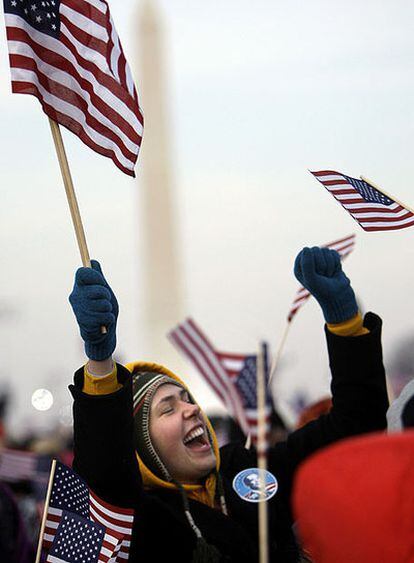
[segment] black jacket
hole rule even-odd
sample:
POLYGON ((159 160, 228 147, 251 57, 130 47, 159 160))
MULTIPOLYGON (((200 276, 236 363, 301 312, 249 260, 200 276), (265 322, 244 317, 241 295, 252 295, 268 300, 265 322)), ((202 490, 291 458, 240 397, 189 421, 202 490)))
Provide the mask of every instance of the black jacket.
MULTIPOLYGON (((75 385, 70 386, 74 399, 74 423, 75 455, 74 468, 97 494, 107 501, 120 506, 134 506, 136 513, 130 559, 131 563, 146 562, 157 563, 175 559, 183 563, 190 562, 195 543, 195 536, 186 519, 180 494, 162 489, 143 491, 132 439, 133 431, 131 375, 124 367, 118 365, 118 379, 124 387, 111 395, 93 396, 83 394, 83 367, 75 375, 75 385)), ((330 413, 292 433, 284 443, 278 444, 269 452, 268 469, 277 477, 279 488, 275 496, 269 501, 269 561, 279 563, 297 561, 298 551, 291 528, 290 497, 295 470, 300 462, 317 449, 346 437, 385 428, 388 403, 381 347, 381 320, 375 314, 367 313, 364 323, 371 333, 356 337, 337 336, 326 330, 332 381, 331 386, 333 405, 330 413)), ((231 444, 221 448, 221 470, 229 516, 194 500, 190 500, 191 514, 206 540, 216 546, 223 555, 223 561, 238 563, 252 563, 258 560, 258 531, 257 504, 244 501, 232 490, 233 477, 243 469, 257 466, 255 450, 245 450, 242 444, 231 444)))

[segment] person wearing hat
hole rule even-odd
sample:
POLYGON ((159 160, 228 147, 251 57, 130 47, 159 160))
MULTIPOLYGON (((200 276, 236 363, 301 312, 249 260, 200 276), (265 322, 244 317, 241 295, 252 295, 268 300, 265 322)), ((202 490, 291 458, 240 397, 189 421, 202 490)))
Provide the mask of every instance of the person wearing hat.
POLYGON ((404 432, 395 434, 378 433, 350 438, 316 453, 303 463, 296 474, 293 491, 293 508, 296 519, 299 536, 314 563, 414 563, 414 557, 414 490, 410 487, 414 476, 414 429, 409 429, 404 432))
MULTIPOLYGON (((125 366, 114 364, 112 357, 116 344, 117 301, 97 262, 93 261, 92 268, 79 268, 70 300, 84 342, 88 363, 77 371, 70 389, 74 399, 74 468, 100 497, 110 503, 136 509, 130 556, 130 562, 163 562, 173 559, 183 562, 217 562, 252 563, 258 561, 258 506, 254 498, 243 490, 243 477, 258 466, 255 449, 245 449, 242 443, 231 443, 219 449, 211 424, 182 379, 163 366, 154 363, 138 362, 125 366)), ((361 317, 350 282, 342 270, 339 256, 335 251, 316 247, 303 249, 295 260, 295 276, 318 301, 327 323, 325 327, 332 378, 331 389, 333 406, 330 412, 289 435, 287 440, 269 449, 266 485, 269 519, 269 560, 278 563, 300 561, 301 555, 292 528, 290 497, 293 477, 299 464, 317 449, 348 436, 384 429, 386 425, 387 396, 381 346, 381 321, 373 312, 361 317)))
POLYGON ((388 433, 403 431, 405 429, 414 427, 414 380, 410 380, 404 387, 399 395, 391 404, 387 412, 388 433))

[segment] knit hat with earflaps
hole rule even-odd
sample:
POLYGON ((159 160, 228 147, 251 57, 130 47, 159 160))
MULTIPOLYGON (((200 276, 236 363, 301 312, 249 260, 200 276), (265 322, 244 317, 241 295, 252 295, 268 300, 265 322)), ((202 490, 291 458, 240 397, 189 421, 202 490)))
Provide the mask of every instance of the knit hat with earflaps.
POLYGON ((153 398, 158 388, 164 384, 171 384, 182 387, 179 383, 170 377, 161 373, 153 372, 139 372, 133 375, 133 403, 135 448, 142 461, 151 472, 161 478, 171 482, 172 480, 168 470, 164 464, 153 446, 149 430, 149 425, 150 411, 153 398))
POLYGON ((204 502, 210 506, 214 506, 216 498, 220 503, 221 510, 227 515, 227 510, 220 476, 218 472, 220 459, 218 445, 214 431, 208 418, 203 414, 209 441, 216 457, 216 471, 207 476, 204 485, 188 485, 176 482, 173 478, 153 445, 149 429, 150 411, 153 398, 160 386, 164 384, 172 384, 182 388, 187 392, 191 403, 196 404, 196 402, 182 380, 165 367, 155 363, 136 362, 126 366, 133 375, 133 402, 135 447, 139 465, 145 488, 160 488, 177 490, 182 495, 184 511, 190 526, 196 536, 197 540, 193 558, 193 563, 216 563, 222 558, 214 546, 207 544, 192 517, 189 506, 188 496, 204 502))
POLYGON ((412 485, 414 478, 414 430, 408 430, 397 434, 373 434, 344 440, 326 448, 309 457, 299 468, 296 474, 293 492, 293 507, 301 541, 310 554, 313 561, 320 563, 377 563, 382 562, 391 563, 414 562, 414 489, 412 485))

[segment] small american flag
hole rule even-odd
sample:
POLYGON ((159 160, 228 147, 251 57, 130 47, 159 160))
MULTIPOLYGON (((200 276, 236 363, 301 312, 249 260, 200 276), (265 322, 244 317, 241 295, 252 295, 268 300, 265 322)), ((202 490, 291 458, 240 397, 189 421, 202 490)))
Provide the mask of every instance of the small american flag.
POLYGON ((334 171, 327 171, 311 172, 317 180, 323 184, 334 197, 351 215, 365 231, 381 231, 402 229, 414 225, 414 215, 411 211, 389 197, 363 179, 356 179, 334 171))
MULTIPOLYGON (((43 548, 52 557, 59 542, 59 530, 63 518, 69 515, 77 521, 77 517, 85 519, 92 524, 96 524, 104 530, 103 542, 99 552, 99 558, 95 561, 104 562, 111 561, 117 563, 128 560, 134 516, 134 511, 130 509, 120 508, 109 504, 100 499, 74 471, 61 463, 57 462, 53 482, 50 501, 47 510, 47 515, 43 541, 43 548), (115 548, 117 552, 114 559, 115 548)), ((72 559, 47 559, 47 561, 72 561, 72 559)))
POLYGON ((0 479, 9 482, 30 481, 38 483, 45 483, 47 484, 51 461, 49 456, 41 455, 37 453, 28 451, 9 449, 4 448, 0 454, 0 479))
POLYGON ((69 512, 63 511, 59 525, 56 532, 55 540, 48 554, 46 561, 50 563, 84 563, 113 562, 117 561, 117 556, 119 555, 122 535, 108 534, 105 530, 104 526, 94 523, 89 520, 78 515, 69 512))
MULTIPOLYGON (((216 393, 246 435, 250 434, 253 443, 257 444, 257 409, 256 372, 257 356, 236 354, 217 351, 194 321, 189 318, 172 330, 168 335, 173 344, 186 356, 216 393)), ((270 417, 273 410, 271 396, 267 392, 266 417, 267 432, 270 428, 270 417)), ((267 352, 265 358, 265 372, 268 376, 267 352)))
POLYGON ((45 113, 51 118, 69 129, 93 150, 111 159, 124 172, 133 176, 143 131, 143 119, 132 77, 110 14, 106 0, 3 0, 13 92, 33 95, 38 98, 45 113))
MULTIPOLYGON (((351 234, 351 235, 329 243, 324 245, 323 247, 332 249, 338 252, 342 260, 354 249, 355 243, 355 234, 351 234)), ((309 291, 302 286, 301 285, 297 292, 287 317, 288 322, 291 322, 300 307, 308 300, 311 295, 309 291)))

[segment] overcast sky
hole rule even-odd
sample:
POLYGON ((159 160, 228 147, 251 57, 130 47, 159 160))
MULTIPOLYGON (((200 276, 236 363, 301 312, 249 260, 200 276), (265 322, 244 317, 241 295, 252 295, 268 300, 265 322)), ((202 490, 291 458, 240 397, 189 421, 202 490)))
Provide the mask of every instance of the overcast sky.
MULTIPOLYGON (((320 244, 357 232, 356 248, 344 267, 366 309, 377 311, 384 320, 384 358, 389 362, 397 342, 414 329, 410 296, 414 280, 414 228, 398 232, 366 234, 307 171, 332 168, 356 177, 363 174, 414 208, 412 183, 414 60, 414 5, 410 1, 351 0, 300 2, 248 1, 158 1, 165 29, 171 153, 174 172, 174 192, 182 277, 185 289, 183 309, 195 318, 219 348, 234 352, 255 351, 259 338, 268 338, 273 348, 277 347, 297 285, 292 273, 293 260, 302 246, 320 244)), ((0 320, 1 350, 0 382, 9 382, 16 396, 11 421, 17 430, 29 420, 33 426, 48 424, 70 400, 66 388, 74 371, 83 361, 82 349, 67 298, 80 262, 46 118, 34 97, 11 95, 4 28, 0 33, 0 162, 1 188, 0 223, 0 304, 10 312, 0 320), (31 394, 37 387, 49 387, 55 395, 56 402, 48 415, 36 413, 30 405, 31 394)), ((109 160, 93 153, 66 131, 65 140, 92 256, 100 259, 122 305, 119 323, 119 352, 125 360, 146 356, 139 307, 139 237, 140 173, 135 181, 120 173, 109 160)), ((314 400, 327 391, 329 379, 321 315, 316 304, 310 301, 298 314, 289 334, 275 391, 284 408, 295 392, 302 389, 314 400)), ((110 2, 112 13, 139 89, 137 39, 138 1, 110 2)), ((219 405, 201 384, 195 383, 209 409, 219 405)))

